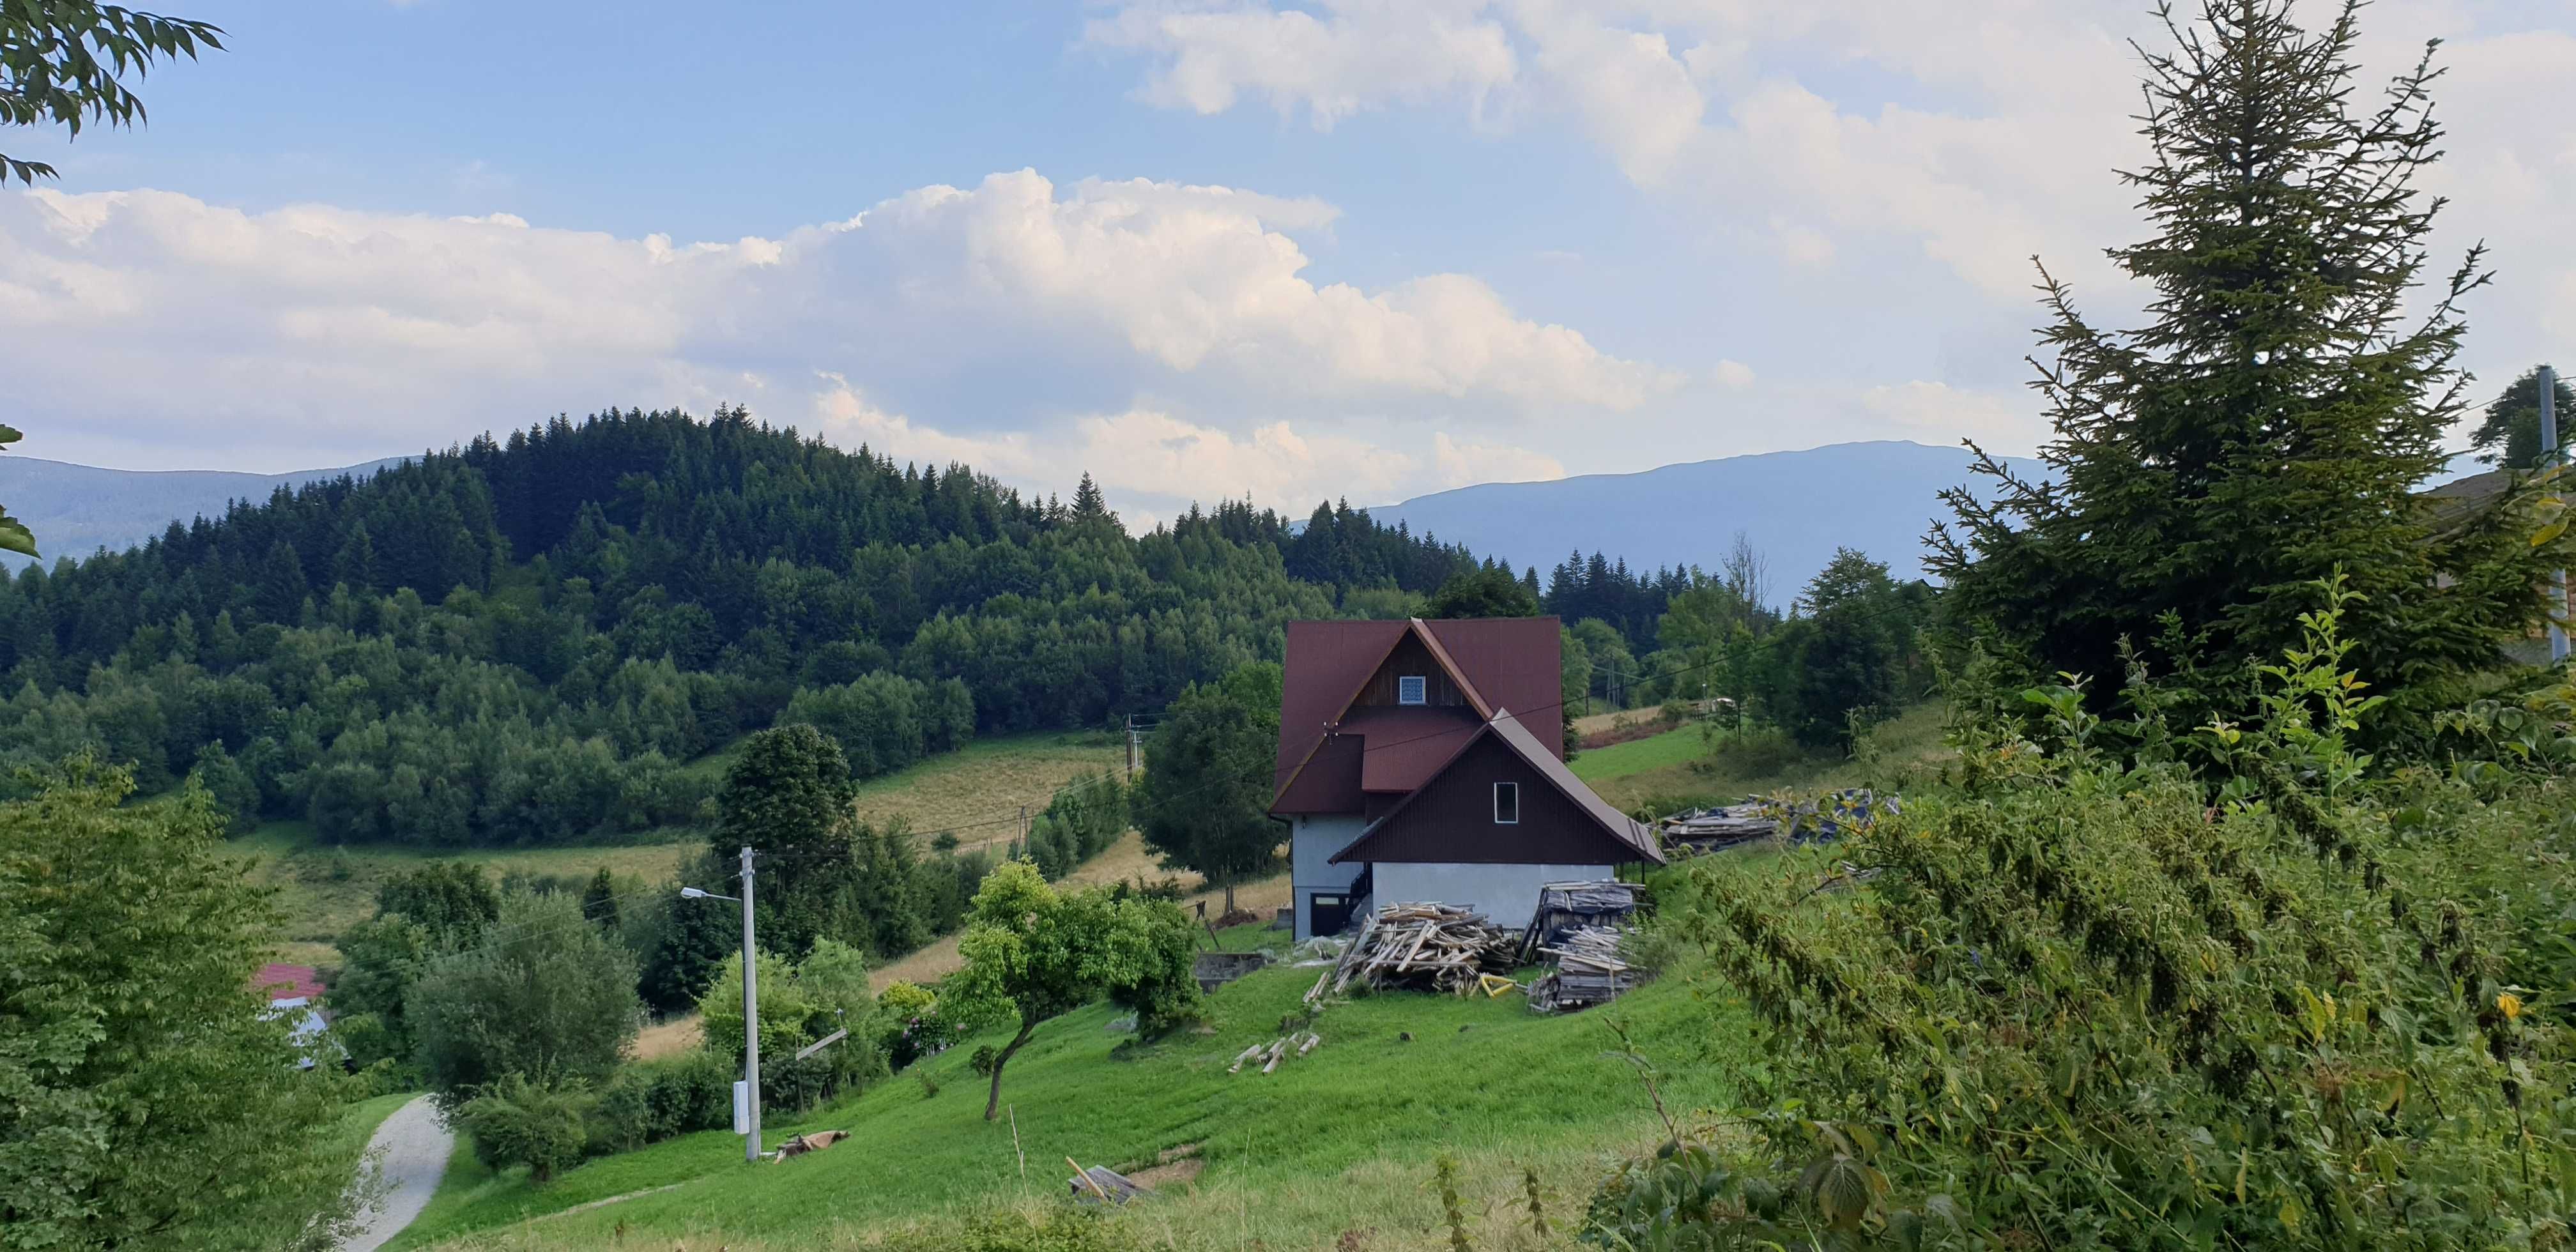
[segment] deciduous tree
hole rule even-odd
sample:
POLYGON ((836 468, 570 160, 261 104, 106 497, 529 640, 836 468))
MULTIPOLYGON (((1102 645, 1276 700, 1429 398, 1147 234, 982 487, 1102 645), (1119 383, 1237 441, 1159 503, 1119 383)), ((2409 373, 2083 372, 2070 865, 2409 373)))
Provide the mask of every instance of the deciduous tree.
POLYGON ((32 800, 0 804, 0 1118, 0 1248, 327 1249, 350 1224, 349 1161, 333 1144, 344 1086, 331 1065, 300 1068, 305 1057, 250 983, 275 938, 276 912, 239 863, 220 856, 224 819, 201 791, 169 804, 126 807, 131 777, 80 757, 43 782, 32 800))
POLYGON ((1165 711, 1146 747, 1146 768, 1136 799, 1137 822, 1145 844, 1160 855, 1163 868, 1192 870, 1225 891, 1225 912, 1234 912, 1236 885, 1277 865, 1282 829, 1268 818, 1270 764, 1277 743, 1281 671, 1276 663, 1258 662, 1238 669, 1222 683, 1193 685, 1165 711))

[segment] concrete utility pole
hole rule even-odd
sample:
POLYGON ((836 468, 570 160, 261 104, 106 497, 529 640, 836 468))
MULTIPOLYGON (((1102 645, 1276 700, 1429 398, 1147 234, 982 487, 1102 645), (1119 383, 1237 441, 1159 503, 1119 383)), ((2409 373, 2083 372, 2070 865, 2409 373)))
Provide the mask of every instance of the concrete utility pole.
MULTIPOLYGON (((2540 465, 2555 466, 2560 461, 2554 398, 2556 380, 2553 368, 2543 364, 2537 371, 2540 439, 2540 465)), ((2553 597, 2550 608, 2549 640, 2552 663, 2564 662, 2570 650, 2569 638, 2562 620, 2568 613, 2566 572, 2562 569, 2552 574, 2553 597)))
POLYGON ((708 899, 737 902, 741 905, 745 1051, 744 1079, 737 1084, 736 1110, 737 1132, 746 1134, 746 1163, 758 1162, 761 1152, 756 962, 753 901, 754 851, 748 844, 740 849, 740 896, 731 898, 684 885, 679 892, 684 900, 708 899))
POLYGON ((740 848, 740 874, 745 1035, 745 1074, 748 1085, 749 1114, 746 1147, 746 1163, 756 1163, 761 1157, 760 1059, 757 1014, 756 952, 754 932, 754 852, 750 845, 740 848))

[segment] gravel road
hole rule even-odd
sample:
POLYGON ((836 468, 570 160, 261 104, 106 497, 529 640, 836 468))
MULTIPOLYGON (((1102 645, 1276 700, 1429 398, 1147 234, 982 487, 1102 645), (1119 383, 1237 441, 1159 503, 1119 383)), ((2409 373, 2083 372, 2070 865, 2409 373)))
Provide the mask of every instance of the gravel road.
POLYGON ((370 1140, 371 1150, 380 1151, 385 1192, 361 1217, 359 1232, 342 1246, 343 1252, 373 1252, 408 1226, 426 1206, 444 1174, 454 1143, 454 1135, 442 1126, 429 1099, 425 1095, 400 1107, 379 1126, 370 1140))

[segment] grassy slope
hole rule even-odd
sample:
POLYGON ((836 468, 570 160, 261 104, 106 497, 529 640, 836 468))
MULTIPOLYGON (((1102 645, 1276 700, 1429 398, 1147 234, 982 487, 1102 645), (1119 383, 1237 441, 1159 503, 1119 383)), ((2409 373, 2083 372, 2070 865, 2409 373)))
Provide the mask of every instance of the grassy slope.
MULTIPOLYGON (((1713 755, 1700 752, 1699 727, 1688 726, 1656 736, 1578 755, 1572 767, 1607 801, 1625 811, 1653 799, 1692 797, 1729 803, 1746 795, 1785 788, 1804 789, 1857 785, 1869 771, 1863 762, 1830 754, 1781 756, 1762 752, 1737 753, 1721 742, 1713 755)), ((1941 754, 1942 705, 1933 703, 1913 706, 1873 731, 1870 749, 1890 762, 1928 759, 1941 754)))
POLYGON ((962 846, 1003 845, 1019 836, 1015 808, 1025 805, 1034 816, 1058 788, 1078 774, 1125 767, 1124 739, 1102 732, 1031 734, 976 741, 957 752, 934 757, 903 771, 859 785, 854 808, 860 818, 880 825, 900 818, 916 831, 929 832, 950 826, 982 825, 957 832, 962 846))
MULTIPOLYGON (((1111 1057, 1110 1009, 1097 1005, 1047 1024, 1006 1072, 1004 1089, 1029 1166, 1022 1181, 1009 1122, 983 1123, 984 1083, 967 1067, 972 1042, 921 1065, 940 1085, 932 1098, 910 1072, 845 1104, 767 1127, 772 1143, 802 1129, 848 1128, 856 1139, 786 1165, 743 1166, 737 1137, 720 1132, 695 1135, 581 1167, 540 1191, 514 1175, 446 1191, 396 1247, 421 1247, 604 1199, 679 1184, 597 1209, 545 1218, 492 1246, 583 1247, 606 1243, 614 1230, 656 1241, 714 1238, 797 1244, 828 1230, 868 1228, 1011 1205, 1062 1193, 1065 1156, 1133 1172, 1172 1148, 1196 1144, 1207 1169, 1191 1193, 1155 1206, 1151 1220, 1196 1246, 1328 1247, 1341 1229, 1428 1232, 1439 1203, 1423 1186, 1436 1153, 1457 1150, 1498 1199, 1532 1163, 1567 1196, 1588 1185, 1605 1153, 1646 1147, 1662 1133, 1629 1066, 1601 1054, 1611 1041, 1598 1014, 1538 1018, 1514 994, 1495 1000, 1389 993, 1333 1007, 1316 1027, 1326 1043, 1272 1075, 1225 1072, 1235 1053, 1276 1036, 1318 971, 1277 967, 1224 988, 1215 996, 1216 1033, 1179 1036, 1132 1060, 1111 1057)), ((1677 976, 1632 993, 1613 1010, 1664 1067, 1665 1099, 1678 1110, 1723 1104, 1742 1035, 1732 1006, 1710 1011, 1677 976)))

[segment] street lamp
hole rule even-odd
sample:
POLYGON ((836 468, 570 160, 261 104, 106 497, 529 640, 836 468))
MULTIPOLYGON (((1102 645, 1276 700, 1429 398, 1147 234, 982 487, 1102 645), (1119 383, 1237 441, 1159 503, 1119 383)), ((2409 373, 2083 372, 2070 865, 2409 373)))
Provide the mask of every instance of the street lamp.
POLYGON ((740 903, 741 907, 745 1050, 746 1163, 757 1162, 761 1156, 758 1025, 753 900, 753 849, 746 845, 740 849, 740 897, 725 896, 683 885, 679 893, 683 900, 709 899, 740 903))

